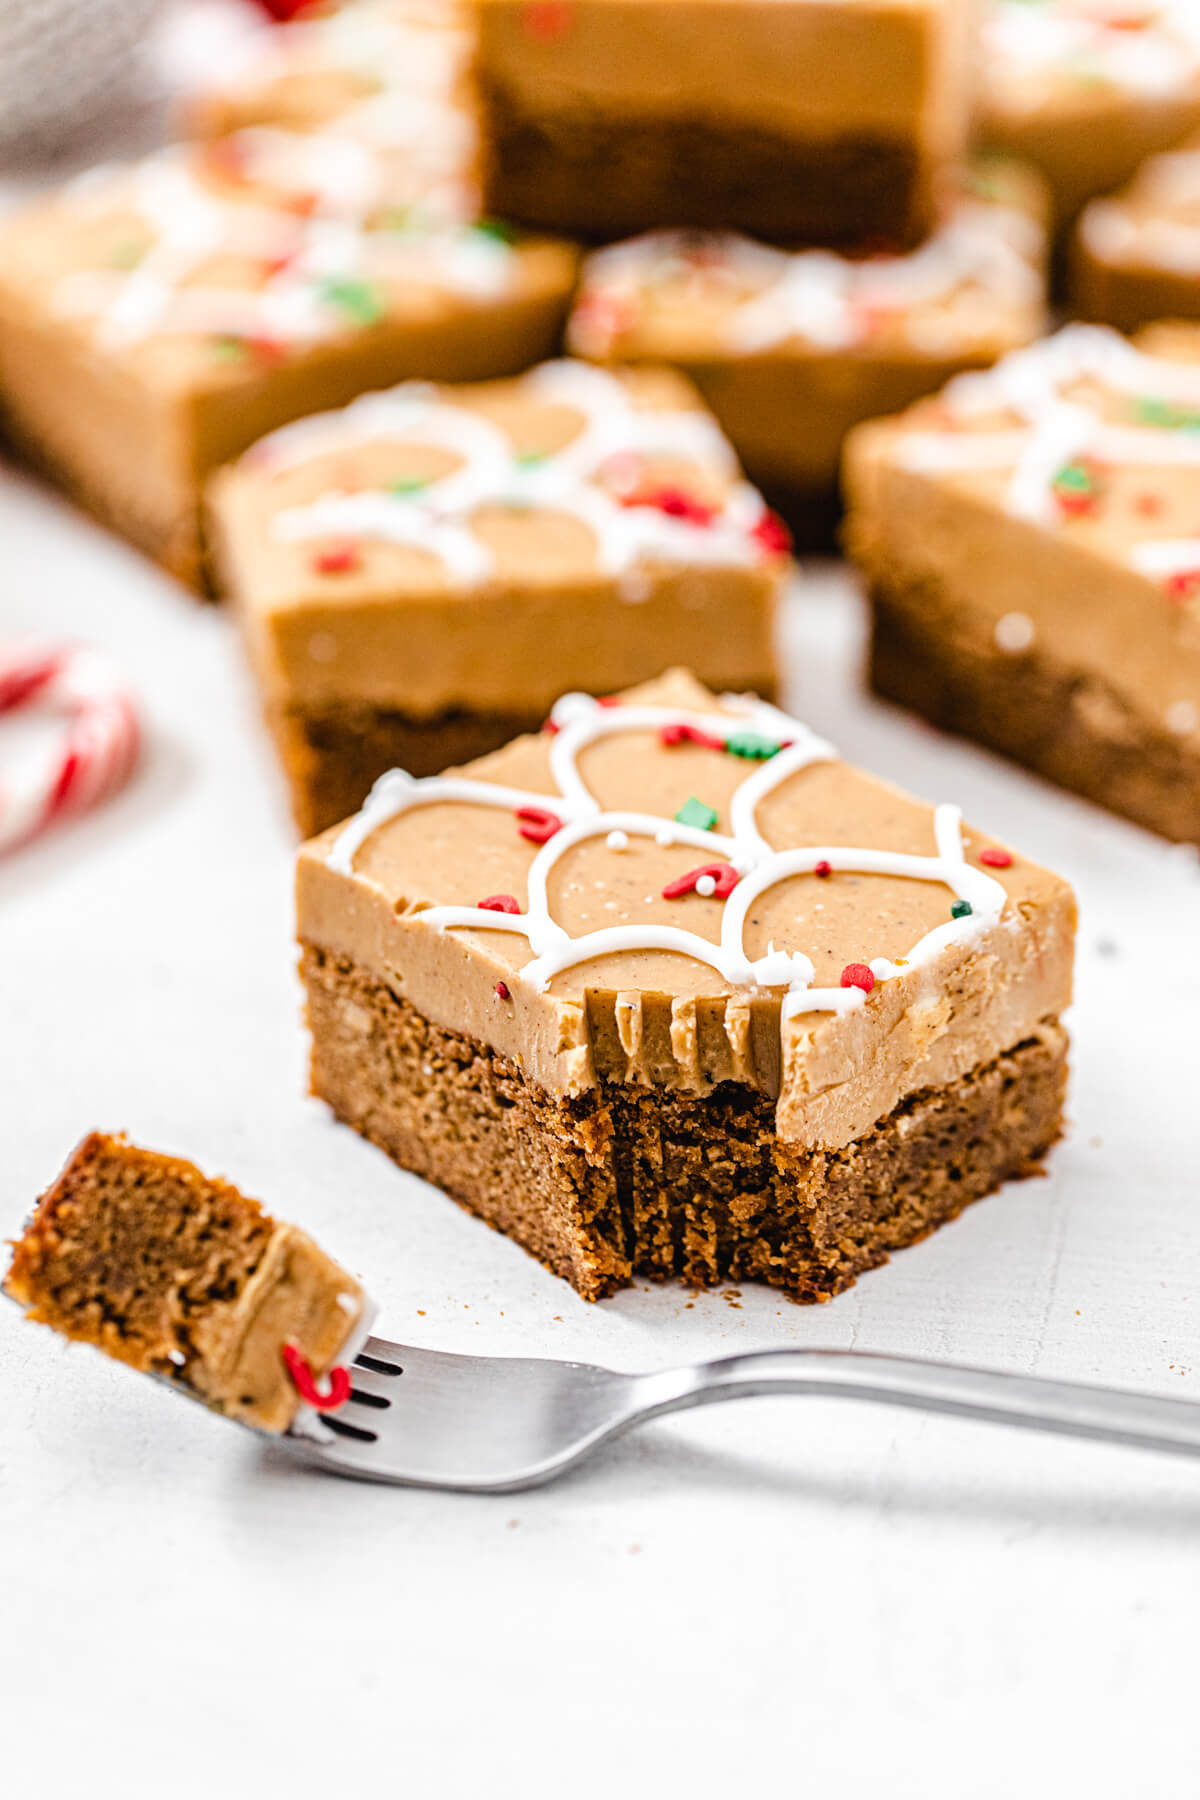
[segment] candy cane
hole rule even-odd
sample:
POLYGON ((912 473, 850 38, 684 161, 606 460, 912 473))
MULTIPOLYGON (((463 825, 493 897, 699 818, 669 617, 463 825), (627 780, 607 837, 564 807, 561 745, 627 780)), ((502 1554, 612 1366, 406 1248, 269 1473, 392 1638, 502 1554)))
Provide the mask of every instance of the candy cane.
POLYGON ((139 752, 140 730, 133 699, 113 665, 100 653, 78 646, 27 645, 0 645, 0 714, 35 710, 62 718, 62 732, 50 755, 9 758, 9 769, 0 748, 0 854, 28 841, 62 818, 87 810, 121 787, 133 770, 139 752))

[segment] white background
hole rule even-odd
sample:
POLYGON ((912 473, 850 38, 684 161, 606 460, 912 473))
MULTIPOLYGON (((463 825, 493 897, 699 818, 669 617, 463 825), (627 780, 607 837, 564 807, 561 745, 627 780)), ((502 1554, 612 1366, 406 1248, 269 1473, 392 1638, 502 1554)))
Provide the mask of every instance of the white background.
MULTIPOLYGON (((412 1800, 783 1793, 908 1800, 1186 1796, 1197 1792, 1196 1641, 1200 1608, 1200 1465, 833 1402, 749 1401, 647 1428, 556 1487, 486 1500, 356 1485, 304 1471, 275 1449, 0 1308, 0 1795, 269 1797, 372 1793, 412 1800)), ((116 654, 145 698, 149 751, 133 786, 100 813, 0 863, 0 1237, 12 1235, 79 1135, 97 1125, 194 1158, 303 1224, 370 1284, 389 1336, 454 1351, 557 1354, 631 1369, 784 1344, 890 1349, 1200 1397, 1200 1227, 1197 1158, 1200 876, 1194 859, 862 697, 861 618, 852 582, 826 567, 795 592, 785 621, 791 704, 849 755, 933 800, 958 799, 973 822, 1069 875, 1083 901, 1070 1125, 1047 1179, 1013 1186, 826 1307, 804 1308, 747 1286, 738 1298, 640 1287, 594 1308, 433 1190, 404 1175, 307 1097, 290 900, 292 847, 281 790, 229 623, 20 475, 0 470, 0 637, 87 638, 116 654)), ((0 720, 0 776, 18 733, 0 720)))

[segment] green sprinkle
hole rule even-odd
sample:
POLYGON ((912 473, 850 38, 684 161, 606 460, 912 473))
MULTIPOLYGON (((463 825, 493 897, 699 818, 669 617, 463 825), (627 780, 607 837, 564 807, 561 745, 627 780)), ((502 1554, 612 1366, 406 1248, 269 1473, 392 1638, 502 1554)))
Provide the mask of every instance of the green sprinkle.
POLYGON ((476 234, 491 240, 504 244, 511 244, 514 240, 515 234, 511 227, 500 221, 489 219, 484 219, 476 222, 473 228, 476 234))
POLYGON ((1054 486, 1072 491, 1090 492, 1093 486, 1093 479, 1089 471, 1080 463, 1070 463, 1062 467, 1054 477, 1054 486))
POLYGON ((954 902, 951 907, 951 918, 960 919, 973 915, 973 907, 968 901, 960 899, 954 902))
POLYGON ((534 467, 545 463, 548 459, 550 453, 543 451, 530 451, 517 454, 515 460, 519 467, 534 467))
POLYGON ((751 732, 732 733, 725 741, 725 749, 733 755, 750 760, 766 760, 776 755, 782 747, 778 741, 751 732))
POLYGON ((328 278, 321 285, 320 291, 323 299, 343 312, 360 326, 366 327, 377 323, 386 314, 386 305, 378 290, 366 281, 343 278, 328 278))
POLYGON ((118 269, 128 270, 138 266, 146 253, 146 247, 144 243, 127 240, 113 246, 107 258, 109 266, 118 269))
POLYGON ((689 798, 674 816, 677 822, 686 826, 710 831, 716 828, 718 820, 718 812, 693 796, 689 798))
POLYGON ((1171 403, 1160 398, 1150 397, 1141 397, 1134 402, 1134 414, 1139 421, 1150 426, 1173 430, 1190 431, 1200 430, 1200 411, 1171 403))
POLYGON ((247 353, 247 347, 243 341, 235 337, 229 336, 224 336, 215 340, 212 346, 213 352, 219 359, 227 361, 241 360, 247 353))
POLYGON ((404 478, 395 480, 389 484, 389 492, 400 497, 410 496, 423 490, 431 484, 427 478, 404 478))

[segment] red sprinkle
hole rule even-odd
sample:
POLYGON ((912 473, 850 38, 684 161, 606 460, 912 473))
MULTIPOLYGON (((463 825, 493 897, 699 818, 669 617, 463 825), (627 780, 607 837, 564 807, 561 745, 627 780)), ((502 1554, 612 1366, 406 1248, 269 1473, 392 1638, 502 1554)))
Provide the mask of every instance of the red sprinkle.
POLYGON ((1186 604, 1200 592, 1200 568, 1182 571, 1171 575, 1165 581, 1165 591, 1169 600, 1178 605, 1186 604))
POLYGON ((610 694, 610 695, 597 696, 596 703, 600 708, 611 709, 621 706, 623 702, 621 696, 610 694))
POLYGON ((273 20, 280 23, 288 23, 315 4, 315 0, 259 0, 260 4, 273 20))
POLYGON ((545 843, 562 828, 563 821, 551 811, 536 807, 522 807, 515 810, 520 834, 525 840, 539 845, 545 843))
POLYGON ((786 556, 791 553, 793 542, 791 533, 779 515, 769 510, 765 510, 749 533, 751 537, 768 556, 786 556))
POLYGON ((996 868, 1006 868, 1012 865, 1013 859, 1011 853, 1001 848, 988 847, 983 849, 979 854, 979 862, 986 866, 996 868))
POLYGON ((329 1371, 327 1391, 323 1393, 318 1387, 310 1364, 294 1344, 288 1343, 283 1346, 282 1356, 293 1384, 303 1400, 319 1411, 331 1411, 343 1405, 351 1392, 351 1378, 345 1367, 338 1365, 329 1371))
POLYGON ((543 723, 541 730, 545 733, 551 735, 557 735, 561 728, 553 719, 548 717, 543 723))
POLYGON ((543 41, 553 41, 565 35, 571 24, 571 9, 565 0, 531 0, 522 10, 522 24, 527 35, 543 41))
POLYGON ((360 566, 361 559, 359 550, 354 545, 336 546, 316 553, 313 558, 313 566, 318 573, 327 574, 351 572, 360 566))
POLYGON ((1159 516, 1163 510, 1163 499, 1158 495, 1151 492, 1144 492, 1136 496, 1134 504, 1136 512, 1143 516, 1159 516))
POLYGON ((660 728, 659 734, 660 742, 667 747, 676 746, 685 742, 707 748, 723 751, 725 747, 723 740, 693 725, 683 721, 673 721, 660 728))
POLYGON ((509 988, 502 979, 495 984, 495 991, 498 997, 503 1000, 507 1000, 511 997, 509 988))
POLYGON ((264 335, 257 335, 244 340, 260 363, 271 365, 279 364, 286 359, 287 353, 285 345, 278 340, 264 335))
POLYGON ((653 507, 672 517, 700 526, 709 526, 716 516, 716 510, 682 488, 665 486, 651 489, 637 489, 620 497, 622 506, 628 507, 653 507))
POLYGON ((840 980, 840 985, 845 988, 859 988, 866 994, 870 994, 875 985, 875 976, 868 965, 861 963, 850 963, 843 969, 840 980))
POLYGON ((510 894, 497 894, 480 900, 476 904, 479 909, 497 912, 512 915, 519 915, 521 910, 517 899, 510 894))
POLYGON ((740 878, 737 869, 727 863, 715 863, 694 869, 670 882, 662 891, 662 898, 671 900, 696 891, 700 878, 709 877, 714 881, 714 897, 727 898, 740 878))
POLYGON ((814 866, 813 872, 815 876, 822 879, 830 877, 832 873, 832 866, 828 860, 821 859, 814 866))

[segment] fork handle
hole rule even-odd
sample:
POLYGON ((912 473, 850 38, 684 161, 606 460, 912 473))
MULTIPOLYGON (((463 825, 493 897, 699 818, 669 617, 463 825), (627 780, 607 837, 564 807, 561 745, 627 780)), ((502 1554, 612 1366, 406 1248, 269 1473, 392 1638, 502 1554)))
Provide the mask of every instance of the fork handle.
POLYGON ((858 1399, 1067 1435, 1186 1454, 1200 1454, 1200 1406, 1193 1402, 1128 1391, 876 1353, 801 1348, 748 1354, 637 1378, 635 1398, 638 1420, 729 1399, 791 1393, 858 1399))

